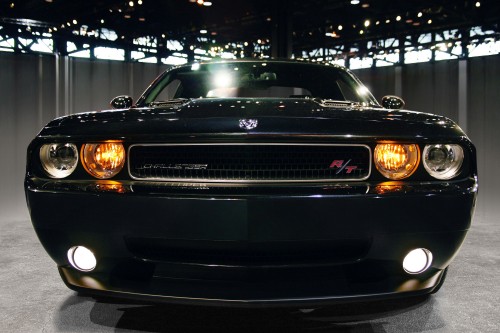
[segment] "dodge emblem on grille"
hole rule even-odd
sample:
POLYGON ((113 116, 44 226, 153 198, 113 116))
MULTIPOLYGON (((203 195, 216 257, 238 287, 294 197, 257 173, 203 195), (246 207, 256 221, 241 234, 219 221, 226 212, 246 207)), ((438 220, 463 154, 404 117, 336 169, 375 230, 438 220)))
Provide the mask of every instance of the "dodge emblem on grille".
POLYGON ((256 119, 240 119, 239 122, 239 127, 243 129, 247 129, 248 130, 256 128, 258 124, 258 120, 256 119))

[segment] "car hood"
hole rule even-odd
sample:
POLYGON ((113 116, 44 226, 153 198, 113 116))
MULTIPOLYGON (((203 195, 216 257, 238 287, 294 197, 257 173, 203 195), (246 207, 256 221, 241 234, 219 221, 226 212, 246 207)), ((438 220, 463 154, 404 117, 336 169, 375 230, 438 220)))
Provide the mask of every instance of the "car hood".
POLYGON ((41 132, 39 136, 105 137, 111 139, 126 139, 144 135, 149 140, 161 140, 169 136, 184 136, 188 137, 208 135, 213 136, 222 136, 233 135, 241 137, 272 135, 328 136, 347 139, 359 139, 368 138, 375 139, 454 138, 466 136, 451 119, 431 114, 404 110, 392 110, 370 107, 363 107, 341 103, 331 103, 308 99, 281 99, 232 98, 230 99, 198 99, 166 103, 153 107, 83 113, 59 118, 48 124, 41 132), (244 119, 256 120, 256 127, 251 129, 240 128, 240 121, 244 119))

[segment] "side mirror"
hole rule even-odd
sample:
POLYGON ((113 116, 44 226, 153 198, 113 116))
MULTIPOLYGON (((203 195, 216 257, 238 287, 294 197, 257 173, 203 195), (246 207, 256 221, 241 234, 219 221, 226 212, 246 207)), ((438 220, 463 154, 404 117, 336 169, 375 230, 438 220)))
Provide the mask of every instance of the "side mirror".
POLYGON ((111 107, 115 109, 120 109, 129 108, 131 107, 133 103, 133 99, 129 96, 125 95, 121 95, 123 96, 118 96, 113 99, 110 103, 111 107))
POLYGON ((400 97, 391 95, 387 95, 382 98, 382 106, 387 109, 401 109, 405 106, 405 102, 400 97))

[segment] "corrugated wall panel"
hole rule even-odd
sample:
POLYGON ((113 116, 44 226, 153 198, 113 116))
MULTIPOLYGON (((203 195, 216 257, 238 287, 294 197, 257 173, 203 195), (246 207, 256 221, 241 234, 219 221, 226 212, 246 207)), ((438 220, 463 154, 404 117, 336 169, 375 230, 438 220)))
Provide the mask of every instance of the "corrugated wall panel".
POLYGON ((478 157, 479 189, 478 214, 485 214, 484 218, 489 220, 496 219, 500 214, 500 179, 499 175, 500 167, 500 56, 470 59, 468 65, 468 135, 477 147, 478 157))

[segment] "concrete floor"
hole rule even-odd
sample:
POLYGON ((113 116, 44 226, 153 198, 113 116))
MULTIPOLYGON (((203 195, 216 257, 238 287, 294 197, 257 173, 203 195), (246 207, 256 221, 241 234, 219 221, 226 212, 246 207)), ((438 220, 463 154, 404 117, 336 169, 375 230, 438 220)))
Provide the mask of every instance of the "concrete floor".
POLYGON ((292 310, 254 310, 158 305, 146 305, 116 302, 96 302, 93 298, 82 297, 65 287, 59 276, 55 265, 47 255, 38 241, 29 221, 13 222, 2 222, 0 238, 0 332, 213 332, 300 332, 304 331, 339 332, 500 332, 500 225, 492 218, 483 218, 476 216, 473 227, 460 252, 450 268, 446 283, 439 293, 427 298, 333 306, 305 314, 292 310))

